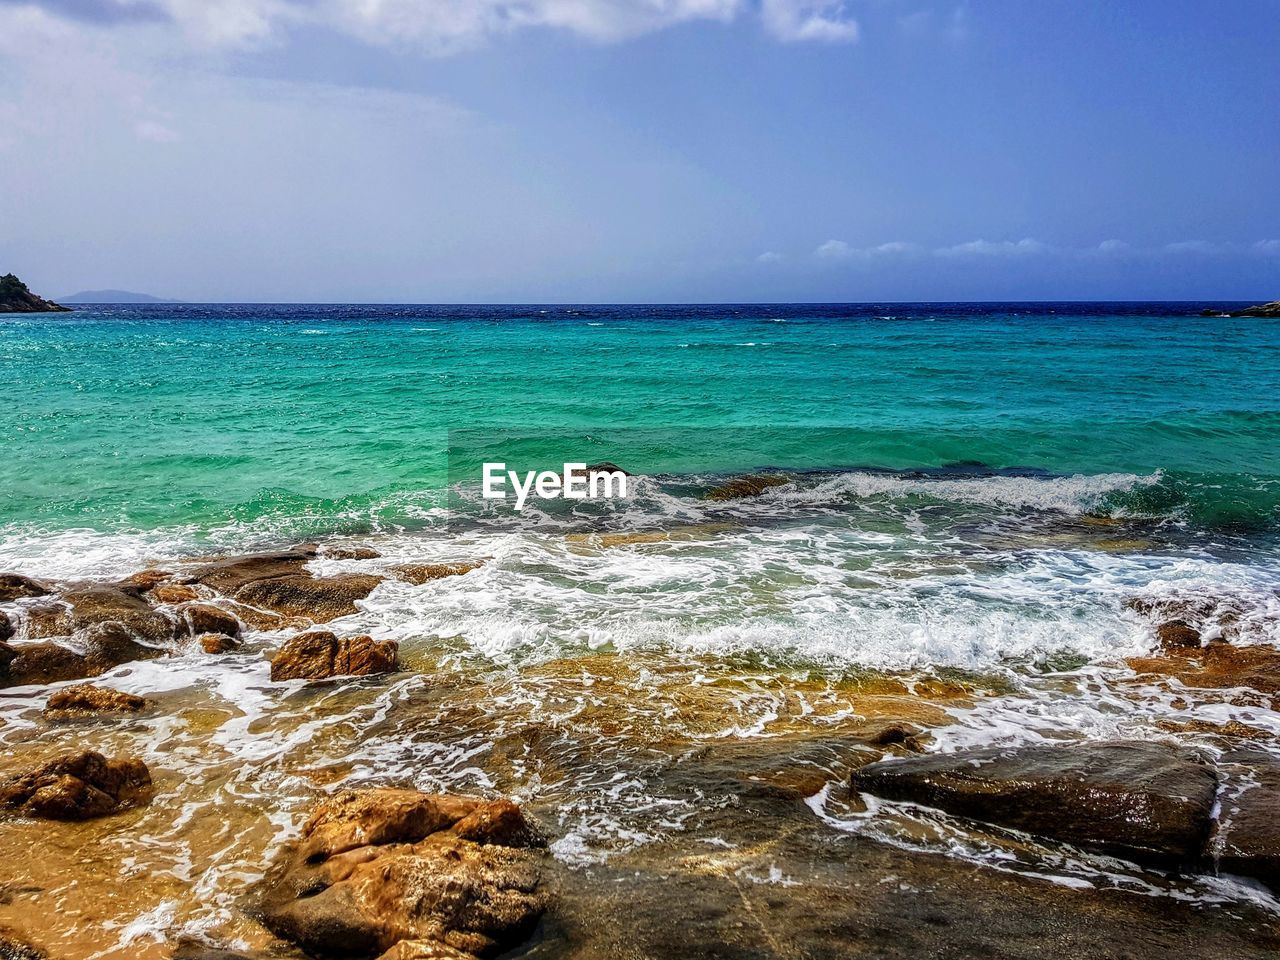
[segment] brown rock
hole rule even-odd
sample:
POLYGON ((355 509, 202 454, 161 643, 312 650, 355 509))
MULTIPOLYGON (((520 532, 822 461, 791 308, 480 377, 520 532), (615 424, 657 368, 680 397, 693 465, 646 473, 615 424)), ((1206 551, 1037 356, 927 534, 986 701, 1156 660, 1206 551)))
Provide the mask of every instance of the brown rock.
POLYGON ((438 941, 402 940, 396 944, 389 950, 379 956, 378 960, 474 960, 475 955, 458 950, 438 941))
POLYGON ((1280 892, 1280 762, 1260 748, 1243 748, 1224 752, 1219 761, 1219 767, 1225 775, 1224 785, 1219 797, 1220 812, 1207 851, 1219 872, 1254 877, 1280 892))
POLYGON ((156 586, 150 590, 148 595, 155 603, 177 604, 200 599, 200 595, 194 588, 188 585, 167 583, 156 586))
POLYGON ((0 927, 0 960, 49 960, 48 954, 42 949, 31 943, 26 937, 8 928, 0 927))
POLYGON ((0 807, 30 817, 61 820, 83 820, 114 813, 125 808, 150 802, 151 780, 147 767, 140 759, 132 758, 108 760, 99 753, 81 751, 66 754, 35 769, 0 780, 0 807))
POLYGON ((235 599, 242 603, 274 611, 283 615, 307 617, 315 622, 324 622, 358 611, 355 602, 368 596, 384 578, 365 574, 347 574, 323 578, 312 577, 308 573, 253 581, 236 590, 235 599))
POLYGON ((45 707, 45 713, 71 711, 94 712, 119 712, 134 713, 142 711, 146 706, 146 700, 142 697, 109 688, 88 684, 81 684, 58 691, 50 696, 45 707))
POLYGON ((31 684, 42 684, 83 678, 94 674, 94 669, 83 655, 52 642, 16 645, 0 645, 0 686, 21 686, 31 684))
POLYGON ((322 803, 303 829, 302 840, 274 870, 262 900, 262 919, 270 931, 316 954, 370 954, 397 949, 390 957, 437 957, 455 960, 491 955, 520 943, 528 934, 547 904, 535 856, 525 847, 508 845, 514 836, 524 841, 533 836, 514 803, 429 795, 403 790, 350 791, 322 803), (435 953, 409 952, 430 949, 409 944, 439 945, 435 953))
POLYGON ((134 574, 121 581, 117 586, 127 592, 135 591, 139 593, 149 591, 173 578, 173 573, 156 569, 147 569, 134 574))
POLYGON ((44 583, 19 574, 0 574, 0 602, 10 602, 15 600, 43 596, 51 593, 51 588, 44 583))
POLYGON ((366 635, 340 638, 328 631, 310 631, 291 638, 281 649, 271 663, 271 679, 278 681, 296 679, 316 680, 345 675, 360 676, 390 672, 397 668, 398 645, 393 641, 376 641, 366 635))
POLYGON ((179 637, 195 637, 209 633, 223 634, 233 638, 238 637, 241 629, 240 621, 227 610, 209 603, 192 602, 181 605, 175 612, 178 620, 177 633, 179 637))
POLYGON ((426 563, 420 564, 410 563, 397 565, 391 568, 397 575, 399 579, 415 585, 420 585, 435 579, 465 574, 482 566, 481 562, 459 562, 455 563, 426 563))
POLYGON ((716 501, 725 501, 757 497, 770 488, 784 485, 790 482, 790 478, 784 476, 764 474, 735 478, 715 488, 706 494, 705 499, 716 501))
POLYGON ((9 640, 14 636, 15 631, 10 619, 6 613, 0 611, 0 644, 9 640))
POLYGON ((960 816, 1090 848, 1137 861, 1172 865, 1197 861, 1208 833, 1217 785, 1216 773, 1196 751, 1143 741, 1110 741, 969 750, 872 763, 852 773, 853 788, 882 797, 937 807, 960 816))
POLYGON ((1156 628, 1156 635, 1161 647, 1167 650, 1176 649, 1197 648, 1201 646, 1202 638, 1199 631, 1184 620, 1180 619, 1174 619, 1161 624, 1156 628))
POLYGON ((1140 674, 1160 674, 1174 677, 1188 687, 1211 689, 1247 687, 1267 695, 1280 694, 1280 649, 1265 645, 1237 646, 1225 643, 1211 643, 1207 647, 1181 652, 1170 651, 1167 656, 1128 659, 1129 666, 1140 674))
POLYGON ((224 654, 234 652, 241 648, 242 644, 236 639, 226 634, 214 633, 205 633, 195 638, 195 642, 208 654, 224 654))
POLYGON ((27 635, 34 639, 71 635, 76 632, 109 622, 120 624, 139 639, 153 643, 164 643, 172 639, 174 632, 173 622, 155 611, 139 597, 113 587, 96 586, 68 591, 62 595, 62 604, 50 604, 30 609, 28 614, 27 635))
POLYGON ((231 595, 247 584, 255 581, 305 573, 305 565, 317 556, 317 549, 311 545, 301 545, 290 550, 235 557, 203 564, 187 572, 188 579, 207 585, 224 594, 231 595))
POLYGON ((362 545, 325 545, 321 550, 321 554, 326 558, 342 560, 369 560, 381 558, 381 554, 376 550, 370 547, 362 545))

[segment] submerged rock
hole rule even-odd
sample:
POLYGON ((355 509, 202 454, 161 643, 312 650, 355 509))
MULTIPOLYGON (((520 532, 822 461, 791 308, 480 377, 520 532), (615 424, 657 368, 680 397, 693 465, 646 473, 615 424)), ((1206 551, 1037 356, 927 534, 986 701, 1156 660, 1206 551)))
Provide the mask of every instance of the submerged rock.
POLYGON ((1143 862, 1170 865, 1197 861, 1208 833, 1218 779, 1215 770, 1195 750, 1139 741, 1108 741, 971 750, 874 763, 852 773, 853 788, 888 799, 915 802, 978 821, 1014 829, 1143 862))
POLYGON ((40 581, 18 574, 0 574, 0 602, 9 602, 20 599, 44 596, 51 592, 51 588, 40 581))
POLYGON ((241 603, 263 608, 288 616, 304 616, 315 622, 324 622, 357 612, 356 601, 366 598, 382 581, 382 577, 366 574, 349 574, 320 578, 305 574, 299 574, 253 581, 240 588, 235 594, 235 599, 241 603))
POLYGON ((49 960, 49 955, 42 949, 33 944, 20 934, 14 931, 0 927, 0 960, 49 960))
POLYGON ((705 495, 705 499, 716 501, 724 501, 757 497, 770 488, 785 485, 791 481, 789 477, 770 474, 759 474, 735 478, 711 490, 705 495))
POLYGON ((381 558, 381 554, 373 548, 363 545, 324 545, 320 551, 321 555, 328 559, 345 560, 369 560, 381 558))
POLYGON ((298 545, 290 550, 246 555, 208 562, 187 571, 186 578, 192 581, 204 584, 224 594, 231 595, 245 585, 255 581, 304 573, 306 564, 317 556, 317 548, 313 545, 298 545))
POLYGON ((200 599, 200 593, 190 585, 165 583, 151 588, 147 594, 155 603, 172 604, 177 604, 200 599))
POLYGON ((1236 646, 1228 643, 1212 643, 1205 647, 1184 650, 1168 649, 1165 656, 1132 658, 1127 661, 1130 667, 1140 674, 1155 674, 1173 677, 1186 686, 1203 689, 1223 689, 1246 687, 1270 696, 1280 693, 1280 649, 1265 645, 1236 646))
POLYGON ((341 676, 363 676, 389 672, 397 669, 398 645, 393 641, 376 641, 366 635, 340 638, 328 631, 309 631, 295 636, 284 645, 271 663, 271 679, 278 681, 297 679, 315 680, 341 676))
POLYGON ((393 950, 402 940, 445 948, 436 952, 394 953, 390 956, 470 958, 495 954, 524 941, 547 906, 536 855, 529 849, 537 840, 515 803, 432 795, 405 790, 381 789, 344 793, 321 803, 303 828, 301 842, 287 853, 265 885, 260 914, 267 929, 315 954, 368 955, 393 950))
POLYGON ((63 689, 51 695, 46 704, 45 713, 86 712, 115 712, 134 713, 142 711, 146 706, 146 700, 142 697, 113 689, 89 684, 82 684, 63 689))
POLYGON ((457 562, 455 563, 407 563, 397 565, 391 568, 401 580, 417 586, 434 580, 452 576, 459 576, 480 568, 483 564, 479 562, 457 562))
POLYGON ((129 807, 149 803, 152 787, 150 775, 145 764, 139 758, 109 759, 96 752, 82 751, 63 755, 33 770, 0 779, 0 808, 35 818, 62 820, 83 820, 111 814, 129 807))

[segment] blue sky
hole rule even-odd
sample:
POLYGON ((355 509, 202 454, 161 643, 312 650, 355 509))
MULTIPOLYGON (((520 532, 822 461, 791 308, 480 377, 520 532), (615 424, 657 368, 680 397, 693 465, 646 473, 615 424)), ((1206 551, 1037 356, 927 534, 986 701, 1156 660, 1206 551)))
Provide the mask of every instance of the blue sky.
POLYGON ((335 300, 449 302, 1280 298, 1280 1, 1158 2, 843 0, 0 0, 0 263, 49 295, 113 286, 190 300, 335 300))

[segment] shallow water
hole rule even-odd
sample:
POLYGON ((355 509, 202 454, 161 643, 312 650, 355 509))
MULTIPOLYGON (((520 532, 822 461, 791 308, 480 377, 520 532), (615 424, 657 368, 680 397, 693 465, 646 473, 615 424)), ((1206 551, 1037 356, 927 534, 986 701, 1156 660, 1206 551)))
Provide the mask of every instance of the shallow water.
POLYGON ((1280 643, 1280 461, 1280 328, 1255 320, 1201 320, 1164 307, 1056 307, 523 309, 164 307, 0 321, 0 570, 58 579, 113 578, 151 564, 178 570, 185 559, 311 538, 372 545, 379 560, 315 560, 314 572, 386 572, 400 561, 483 562, 475 571, 416 586, 389 578, 333 629, 399 640, 405 672, 383 679, 271 684, 266 657, 288 634, 251 633, 245 654, 212 657, 199 652, 116 668, 100 682, 156 699, 153 710, 129 721, 52 723, 39 714, 47 689, 0 690, 0 741, 16 761, 38 760, 74 743, 145 758, 158 784, 147 809, 71 828, 8 821, 0 831, 0 862, 17 862, 34 843, 47 851, 0 895, 0 924, 54 909, 43 940, 66 956, 163 956, 181 934, 255 945, 266 936, 242 911, 244 893, 320 792, 376 782, 520 798, 549 834, 553 857, 575 876, 674 843, 734 851, 744 836, 706 835, 708 811, 735 802, 699 757, 725 749, 743 771, 803 784, 812 817, 833 837, 850 834, 1064 886, 1122 890, 1175 902, 1276 905, 1259 887, 1228 878, 1179 878, 1006 835, 984 836, 936 814, 849 795, 845 760, 808 751, 901 718, 921 728, 925 749, 1088 737, 1170 738, 1220 750, 1213 726, 1242 723, 1261 748, 1280 754, 1280 716, 1267 698, 1136 677, 1124 660, 1154 649, 1152 625, 1121 605, 1131 595, 1229 594, 1251 611, 1243 643, 1280 643), (496 453, 527 466, 609 459, 642 476, 620 506, 543 504, 516 517, 477 500, 478 463, 496 453), (703 496, 730 473, 771 467, 789 481, 747 501, 715 502, 703 496))

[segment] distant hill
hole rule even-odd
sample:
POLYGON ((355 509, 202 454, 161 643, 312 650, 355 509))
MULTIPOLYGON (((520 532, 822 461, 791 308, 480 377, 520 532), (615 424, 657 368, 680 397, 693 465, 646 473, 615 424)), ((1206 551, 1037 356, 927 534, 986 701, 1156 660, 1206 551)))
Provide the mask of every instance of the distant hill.
POLYGON ((119 304, 168 303, 178 303, 182 301, 159 298, 148 294, 121 290, 108 289, 83 291, 72 295, 59 298, 59 302, 75 304, 119 304))

